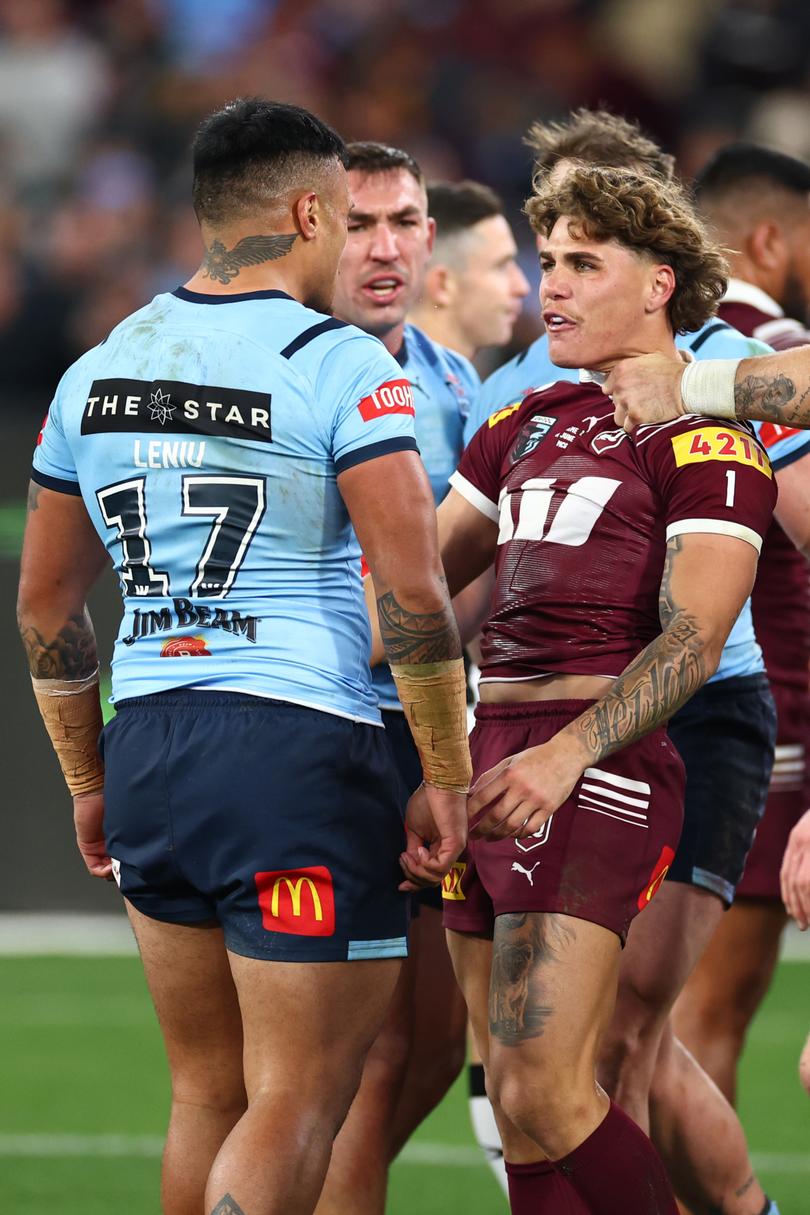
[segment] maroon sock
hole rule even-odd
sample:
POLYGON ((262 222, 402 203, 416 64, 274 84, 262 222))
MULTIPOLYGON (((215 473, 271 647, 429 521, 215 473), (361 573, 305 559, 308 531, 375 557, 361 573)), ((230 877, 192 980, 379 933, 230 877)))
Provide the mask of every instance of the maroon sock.
POLYGON ((678 1208, 663 1166, 650 1140, 620 1108, 612 1102, 606 1118, 582 1144, 556 1163, 561 1172, 569 1179, 586 1204, 592 1215, 678 1215, 678 1208))
POLYGON ((511 1215, 590 1215, 589 1210, 572 1186, 550 1161, 544 1160, 526 1164, 514 1164, 504 1161, 508 1180, 511 1215))

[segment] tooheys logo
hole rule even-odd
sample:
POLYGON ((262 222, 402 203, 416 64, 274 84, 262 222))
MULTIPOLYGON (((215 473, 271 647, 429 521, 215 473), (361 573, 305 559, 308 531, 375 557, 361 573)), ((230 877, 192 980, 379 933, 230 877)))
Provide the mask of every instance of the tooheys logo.
POLYGON ((47 412, 44 418, 43 418, 36 442, 36 446, 40 446, 43 441, 45 428, 48 421, 49 414, 47 412))
POLYGON ((365 422, 387 414, 397 413, 414 415, 414 401, 412 384, 406 379, 399 379, 384 383, 371 394, 363 398, 358 404, 358 409, 365 422))
POLYGON ((769 448, 773 446, 782 439, 801 433, 799 429, 766 422, 759 427, 758 437, 760 441, 765 448, 769 448))
POLYGON ((271 442, 271 394, 207 385, 197 385, 171 380, 146 381, 126 379, 104 379, 93 381, 83 412, 81 430, 82 435, 117 432, 160 434, 200 434, 271 442))
POLYGON ((328 868, 320 865, 293 870, 258 872, 254 875, 264 930, 306 936, 332 936, 335 930, 335 908, 332 878, 328 868))

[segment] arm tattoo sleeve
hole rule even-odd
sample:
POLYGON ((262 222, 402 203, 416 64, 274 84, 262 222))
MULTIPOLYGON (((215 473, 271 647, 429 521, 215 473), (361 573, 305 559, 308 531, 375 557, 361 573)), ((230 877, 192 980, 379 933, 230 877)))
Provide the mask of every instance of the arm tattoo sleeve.
POLYGON ((614 684, 610 692, 591 707, 575 723, 593 754, 594 760, 598 760, 633 742, 664 722, 693 695, 705 681, 709 674, 698 620, 675 604, 671 586, 673 564, 681 546, 681 539, 676 537, 668 543, 659 597, 659 612, 663 631, 626 669, 614 684))
POLYGON ((461 657, 462 650, 456 622, 449 604, 437 611, 425 614, 411 612, 400 604, 393 593, 389 591, 376 599, 382 639, 389 664, 407 663, 412 664, 440 662, 461 657))
POLYGON ((529 1039, 542 1036, 546 1025, 555 1010, 549 999, 543 973, 558 964, 562 951, 576 939, 575 929, 554 914, 514 913, 498 917, 493 948, 489 1009, 490 1033, 505 1046, 516 1046, 529 1039))
POLYGON ((794 426, 801 428, 810 426, 810 389, 806 390, 798 400, 794 380, 779 372, 772 376, 747 375, 741 382, 734 384, 735 412, 739 418, 771 421, 778 424, 794 426))
POLYGON ((279 259, 288 253, 297 237, 296 233, 269 236, 259 235, 245 237, 236 244, 233 249, 228 250, 220 240, 214 239, 204 255, 202 266, 204 275, 226 285, 239 274, 242 267, 279 259))
POLYGON ((28 658, 30 673, 37 678, 70 680, 83 678, 93 673, 98 665, 95 635, 89 613, 85 610, 84 615, 71 617, 54 637, 46 638, 37 628, 21 619, 19 623, 21 636, 28 658))

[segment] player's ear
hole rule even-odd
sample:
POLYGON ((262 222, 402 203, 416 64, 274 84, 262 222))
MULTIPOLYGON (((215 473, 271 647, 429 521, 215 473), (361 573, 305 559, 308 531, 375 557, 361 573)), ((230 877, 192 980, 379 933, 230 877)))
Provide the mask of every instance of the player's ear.
POLYGON ((667 306, 674 292, 676 285, 675 274, 671 266, 661 263, 651 267, 647 297, 646 311, 650 313, 659 311, 667 306))
POLYGON ((772 271, 778 269, 784 261, 786 250, 785 239, 780 225, 772 219, 764 219, 756 224, 746 239, 746 251, 756 266, 761 269, 772 271))
POLYGON ((439 264, 428 267, 425 279, 424 297, 436 307, 447 307, 452 304, 455 294, 455 280, 451 270, 447 266, 439 264))
POLYGON ((428 248, 430 253, 432 253, 434 247, 436 232, 436 220, 429 216, 427 220, 428 232, 428 248))
POLYGON ((292 209, 294 221, 298 231, 304 240, 310 240, 314 238, 322 222, 322 209, 320 201, 316 192, 310 191, 298 197, 294 202, 292 209))

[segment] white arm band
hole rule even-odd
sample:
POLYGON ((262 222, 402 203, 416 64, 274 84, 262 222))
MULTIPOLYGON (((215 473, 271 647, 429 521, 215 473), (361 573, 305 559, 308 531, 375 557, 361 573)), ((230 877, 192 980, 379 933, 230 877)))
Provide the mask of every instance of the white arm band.
POLYGON ((685 413, 727 418, 736 421, 734 388, 737 369, 741 360, 710 359, 689 362, 684 371, 681 382, 681 394, 685 413))

